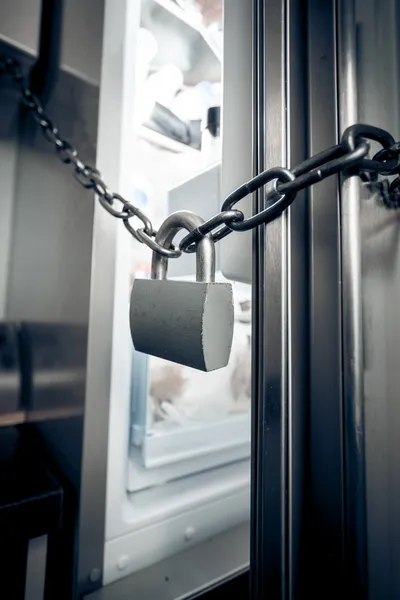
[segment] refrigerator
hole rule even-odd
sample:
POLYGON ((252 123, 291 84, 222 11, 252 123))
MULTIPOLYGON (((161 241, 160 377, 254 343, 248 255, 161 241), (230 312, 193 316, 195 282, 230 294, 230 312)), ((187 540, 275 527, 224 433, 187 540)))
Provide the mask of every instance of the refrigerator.
MULTIPOLYGON (((1 74, 0 189, 0 316, 2 323, 28 332, 35 359, 29 366, 33 391, 28 405, 20 393, 10 393, 0 369, 1 428, 18 426, 38 438, 64 489, 63 521, 57 541, 45 548, 47 571, 43 597, 70 600, 224 598, 232 594, 253 600, 350 597, 370 600, 398 597, 400 582, 396 567, 400 528, 396 515, 400 481, 397 465, 400 372, 398 361, 400 272, 396 257, 400 209, 386 207, 378 189, 352 172, 334 173, 299 191, 290 206, 270 223, 230 235, 216 244, 216 281, 232 281, 235 315, 232 355, 227 368, 206 374, 134 351, 129 326, 130 291, 136 279, 150 277, 151 251, 103 208, 93 191, 77 184, 71 164, 64 164, 24 108, 12 80, 1 74)), ((358 122, 382 128, 399 140, 399 74, 400 4, 395 0, 117 0, 18 2, 0 5, 0 54, 17 58, 26 73, 38 61, 46 66, 42 95, 45 111, 86 163, 95 164, 107 186, 145 213, 157 229, 169 213, 188 208, 206 220, 219 212, 225 198, 238 186, 270 167, 290 168, 340 142, 345 129, 358 122), (58 21, 44 18, 49 7, 59 7, 58 21)), ((195 255, 169 260, 168 278, 189 281, 195 279, 195 255)), ((248 218, 266 208, 267 184, 234 205, 248 218)), ((382 147, 364 131, 371 159, 382 147)), ((19 383, 17 366, 13 386, 19 383)))

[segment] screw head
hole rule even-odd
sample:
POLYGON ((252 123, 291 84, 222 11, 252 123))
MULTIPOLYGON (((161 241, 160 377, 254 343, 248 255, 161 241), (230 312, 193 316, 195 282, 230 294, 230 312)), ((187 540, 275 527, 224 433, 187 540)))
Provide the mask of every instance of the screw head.
POLYGON ((129 557, 125 555, 123 555, 118 559, 117 568, 120 570, 125 570, 129 563, 129 557))
POLYGON ((89 579, 91 583, 95 583, 99 581, 101 577, 101 570, 98 568, 93 568, 90 573, 89 575, 89 579))
POLYGON ((195 533, 195 529, 191 526, 190 526, 186 528, 185 532, 184 537, 186 541, 190 541, 193 537, 195 533))

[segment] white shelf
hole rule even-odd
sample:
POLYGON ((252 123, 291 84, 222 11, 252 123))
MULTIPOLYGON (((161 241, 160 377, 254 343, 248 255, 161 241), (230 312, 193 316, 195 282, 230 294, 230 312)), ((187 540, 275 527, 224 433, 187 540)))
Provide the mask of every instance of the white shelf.
POLYGON ((170 0, 152 0, 173 15, 187 25, 200 33, 202 27, 201 18, 198 19, 191 17, 190 13, 181 8, 175 3, 170 0))
POLYGON ((216 43, 212 36, 202 22, 199 15, 199 19, 191 16, 190 12, 186 11, 170 0, 152 0, 185 24, 200 34, 215 56, 222 63, 222 50, 218 48, 216 43))
POLYGON ((155 146, 161 149, 169 151, 177 154, 184 153, 190 153, 194 155, 199 155, 200 151, 192 147, 182 143, 169 137, 152 130, 149 128, 144 126, 140 126, 137 131, 137 133, 141 139, 143 139, 151 143, 155 146))
POLYGON ((158 51, 151 64, 152 70, 158 70, 165 62, 174 64, 181 69, 185 77, 185 83, 191 86, 206 80, 213 82, 221 82, 222 60, 222 44, 218 44, 218 39, 213 31, 204 26, 201 20, 196 18, 189 11, 185 11, 170 0, 143 0, 142 11, 142 26, 149 30, 155 37, 159 45, 158 51), (187 56, 190 56, 190 67, 187 63, 187 56))
POLYGON ((248 441, 246 444, 232 448, 227 448, 215 454, 206 456, 202 456, 178 463, 174 463, 155 469, 149 469, 142 466, 142 461, 141 449, 136 447, 132 446, 130 452, 128 466, 127 492, 133 493, 156 486, 160 486, 160 482, 167 482, 191 476, 198 473, 228 465, 243 460, 244 454, 250 455, 250 451, 248 441))
POLYGON ((168 430, 154 429, 148 432, 142 441, 142 452, 143 466, 149 469, 157 468, 168 464, 191 460, 200 456, 211 457, 222 451, 240 448, 240 459, 247 458, 250 454, 250 414, 244 414, 226 418, 225 420, 209 423, 193 424, 168 430))

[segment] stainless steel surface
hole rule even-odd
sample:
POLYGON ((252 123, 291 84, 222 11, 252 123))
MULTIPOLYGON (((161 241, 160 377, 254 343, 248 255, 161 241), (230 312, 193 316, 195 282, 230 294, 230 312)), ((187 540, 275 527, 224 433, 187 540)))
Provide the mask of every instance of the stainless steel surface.
POLYGON ((65 407, 59 407, 42 410, 20 410, 13 412, 7 412, 0 415, 0 427, 6 427, 18 425, 25 423, 41 423, 47 421, 53 421, 63 419, 70 419, 73 417, 83 417, 84 411, 84 407, 71 407, 67 406, 65 407))
MULTIPOLYGON (((288 499, 288 548, 287 567, 289 575, 287 589, 288 598, 295 598, 302 594, 302 560, 305 534, 303 524, 306 497, 305 468, 307 445, 308 380, 307 359, 304 349, 308 342, 307 265, 307 191, 298 192, 295 203, 287 210, 288 217, 287 298, 288 332, 287 378, 288 408, 288 479, 290 493, 288 499)), ((306 109, 306 21, 304 11, 304 3, 300 0, 291 0, 285 5, 286 17, 286 49, 287 71, 285 79, 287 88, 286 137, 286 158, 288 167, 294 166, 309 156, 306 143, 306 128, 307 122, 304 117, 306 109)), ((269 274, 266 270, 266 293, 269 288, 269 274)), ((267 366, 269 361, 269 352, 265 356, 267 366)), ((268 139, 268 119, 266 133, 268 139)), ((268 253, 268 247, 264 250, 268 253)))
MULTIPOLYGON (((2 81, 0 97, 4 122, 14 121, 10 129, 4 128, 0 142, 5 152, 14 151, 12 169, 3 173, 14 178, 14 184, 2 186, 2 207, 12 205, 12 210, 5 214, 8 244, 5 277, 7 281, 1 316, 8 320, 35 322, 39 325, 62 324, 63 360, 73 365, 72 380, 61 385, 59 374, 66 374, 63 367, 53 370, 51 361, 41 368, 39 364, 35 372, 32 412, 24 409, 13 414, 12 422, 27 420, 40 420, 37 427, 72 492, 66 495, 64 524, 68 524, 68 531, 62 532, 64 556, 58 561, 58 580, 64 582, 57 596, 69 598, 78 593, 94 589, 102 582, 90 583, 89 571, 98 565, 101 569, 104 544, 104 498, 105 494, 110 361, 109 342, 111 335, 112 295, 97 291, 95 271, 92 267, 92 245, 94 197, 86 190, 82 190, 64 171, 33 124, 22 111, 6 111, 19 100, 2 81), (110 328, 103 327, 94 342, 101 365, 93 371, 93 332, 89 344, 89 364, 87 360, 87 340, 89 313, 96 320, 96 310, 89 311, 91 289, 99 295, 100 319, 104 320, 110 305, 110 328), (78 354, 70 336, 77 327, 83 332, 78 354), (87 417, 84 424, 83 409, 87 417)), ((95 160, 98 98, 98 89, 74 75, 61 71, 48 108, 62 131, 67 131, 88 160, 95 160)), ((113 240, 109 233, 112 227, 108 214, 104 222, 95 220, 95 231, 101 230, 101 247, 104 257, 98 255, 106 289, 113 290, 113 240)), ((6 50, 29 67, 33 60, 3 43, 1 51, 6 50)), ((103 18, 103 3, 97 0, 90 3, 96 15, 93 25, 103 18)), ((69 2, 62 36, 72 36, 70 22, 72 8, 69 2)), ((96 26, 86 40, 92 42, 97 30, 96 26)), ((90 56, 96 53, 96 44, 90 44, 90 56)), ((74 27, 74 47, 80 27, 74 27)), ((43 346, 48 349, 52 339, 48 337, 43 346)))
POLYGON ((44 324, 26 323, 21 326, 21 349, 24 369, 28 372, 23 374, 27 379, 23 401, 24 408, 29 412, 63 409, 75 409, 83 411, 84 403, 84 390, 86 378, 85 362, 86 358, 87 332, 86 327, 60 324, 44 324))
MULTIPOLYGON (((61 65, 65 70, 86 81, 98 84, 100 79, 101 63, 103 19, 103 0, 89 0, 83 4, 80 0, 69 0, 65 4, 63 18, 61 53, 61 65), (82 52, 82 46, 87 50, 82 52)), ((2 0, 0 7, 0 38, 16 47, 33 55, 37 53, 39 43, 41 0, 2 0)))
POLYGON ((23 600, 44 600, 46 571, 47 552, 48 542, 48 537, 45 535, 30 540, 28 546, 28 550, 26 572, 25 595, 23 600))
MULTIPOLYGON (((188 210, 181 210, 170 215, 160 227, 156 236, 155 241, 163 247, 169 248, 176 234, 183 229, 185 229, 190 232, 204 223, 203 219, 188 210)), ((202 238, 196 246, 196 281, 205 282, 211 282, 215 281, 215 246, 210 236, 202 238)), ((151 273, 152 279, 165 279, 167 273, 168 263, 168 259, 153 252, 152 258, 151 273)))
POLYGON ((84 407, 84 389, 86 374, 85 368, 87 332, 83 326, 64 326, 59 324, 29 323, 9 323, 3 322, 0 327, 0 426, 83 415, 84 407))
MULTIPOLYGON (((338 198, 339 182, 338 177, 333 177, 312 187, 309 191, 309 246, 308 257, 309 313, 309 454, 310 458, 308 486, 309 504, 307 537, 308 559, 305 563, 305 577, 309 591, 318 594, 320 580, 330 581, 329 590, 324 591, 325 597, 337 597, 343 591, 342 552, 344 537, 342 414, 342 382, 340 277, 340 228, 338 198)), ((338 137, 335 0, 310 0, 308 14, 308 154, 313 154, 336 143, 338 137)))
MULTIPOLYGON (((360 209, 360 181, 355 176, 342 180, 340 192, 342 313, 343 375, 343 399, 344 403, 343 418, 345 481, 345 527, 346 531, 345 544, 346 580, 349 592, 355 598, 365 598, 367 594, 365 479, 365 444, 363 379, 362 276, 361 230, 360 209)), ((356 27, 355 0, 338 0, 338 19, 337 23, 338 41, 339 126, 340 132, 358 120, 357 100, 356 27)))
POLYGON ((3 117, 0 121, 0 169, 1 191, 0 246, 0 319, 5 320, 6 314, 7 287, 9 273, 13 215, 13 200, 17 181, 18 135, 19 107, 15 100, 15 94, 11 80, 5 82, 2 78, 1 85, 0 105, 3 117))
MULTIPOLYGON (((221 195, 222 199, 253 175, 252 153, 253 139, 253 110, 252 99, 253 95, 252 40, 252 13, 249 0, 224 0, 224 46, 223 77, 222 147, 221 195)), ((220 258, 221 270, 225 277, 246 283, 251 283, 252 271, 252 234, 248 232, 237 232, 220 242, 220 258)), ((246 217, 252 214, 252 198, 248 196, 235 207, 242 210, 246 217)))
MULTIPOLYGON (((368 596, 370 600, 400 597, 400 574, 397 564, 400 548, 399 505, 400 501, 399 446, 400 405, 399 401, 400 373, 398 357, 400 334, 399 304, 400 296, 399 212, 386 210, 362 187, 360 211, 363 345, 362 349, 364 417, 365 423, 367 538, 368 550, 368 596)), ((399 108, 400 86, 399 72, 400 8, 398 0, 358 0, 356 4, 358 101, 359 120, 380 127, 388 128, 397 140, 400 135, 400 112, 399 108)))
MULTIPOLYGON (((79 191, 74 181, 69 182, 44 142, 38 134, 37 126, 24 118, 21 123, 17 168, 18 175, 15 193, 13 223, 13 236, 11 242, 6 318, 17 320, 79 324, 87 322, 90 268, 90 256, 93 209, 93 200, 86 190, 79 191)), ((86 123, 86 131, 75 130, 75 136, 80 138, 87 154, 93 156, 95 151, 94 141, 96 122, 93 106, 97 105, 98 90, 64 73, 60 77, 51 104, 53 113, 62 127, 71 128, 78 118, 86 123)), ((14 102, 19 100, 14 94, 14 102)))
POLYGON ((22 385, 18 329, 12 324, 0 323, 0 424, 3 417, 8 414, 17 412, 21 409, 22 385))
MULTIPOLYGON (((305 206, 303 194, 299 194, 298 200, 281 218, 264 228, 260 228, 254 233, 253 282, 253 416, 252 446, 253 458, 251 552, 251 598, 260 598, 270 595, 275 598, 294 598, 300 584, 299 573, 301 538, 300 524, 303 507, 304 441, 306 386, 306 358, 304 349, 307 339, 305 224, 305 206)), ((257 173, 269 166, 294 164, 305 158, 304 81, 304 36, 302 3, 294 1, 269 0, 254 2, 254 91, 255 139, 254 169, 257 173)), ((263 193, 258 193, 255 210, 263 209, 263 193)))
POLYGON ((248 567, 249 529, 249 524, 245 523, 231 530, 161 562, 86 596, 84 600, 130 600, 134 598, 142 600, 177 600, 190 597, 203 589, 205 580, 211 585, 229 576, 240 572, 248 567))

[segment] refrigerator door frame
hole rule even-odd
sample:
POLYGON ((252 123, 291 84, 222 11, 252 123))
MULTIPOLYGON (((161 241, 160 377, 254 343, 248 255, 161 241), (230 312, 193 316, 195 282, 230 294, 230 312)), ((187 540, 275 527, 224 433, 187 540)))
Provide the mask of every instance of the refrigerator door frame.
MULTIPOLYGON (((307 304, 306 204, 303 192, 287 212, 265 228, 259 227, 253 234, 253 404, 250 598, 294 598, 300 586, 301 530, 304 507, 305 444, 307 373, 307 304)), ((254 59, 255 78, 254 101, 255 128, 254 133, 254 173, 269 167, 295 165, 306 157, 305 118, 305 14, 298 0, 257 0, 253 3, 255 36, 254 59)), ((262 210, 264 191, 256 194, 254 211, 262 210)))
MULTIPOLYGON (((356 598, 367 598, 366 499, 365 477, 361 241, 359 182, 357 178, 332 177, 307 191, 305 221, 300 197, 278 221, 254 233, 253 303, 254 317, 253 433, 252 512, 250 581, 250 598, 262 598, 267 592, 275 598, 319 597, 321 577, 330 584, 324 588, 324 597, 335 598, 346 589, 356 598), (308 374, 301 378, 301 367, 308 374)), ((259 121, 255 143, 259 159, 255 171, 278 164, 291 165, 293 145, 305 138, 308 156, 338 142, 342 130, 357 120, 356 33, 355 6, 354 0, 309 0, 306 12, 306 49, 298 39, 301 15, 296 14, 296 1, 267 0, 256 4, 255 21, 258 33, 257 65, 258 81, 255 96, 255 112, 259 121), (299 103, 303 91, 295 79, 301 70, 301 52, 305 52, 307 68, 303 76, 307 86, 306 100, 299 103), (302 104, 304 115, 295 112, 302 104)), ((262 197, 258 197, 254 210, 262 208, 262 197)))

